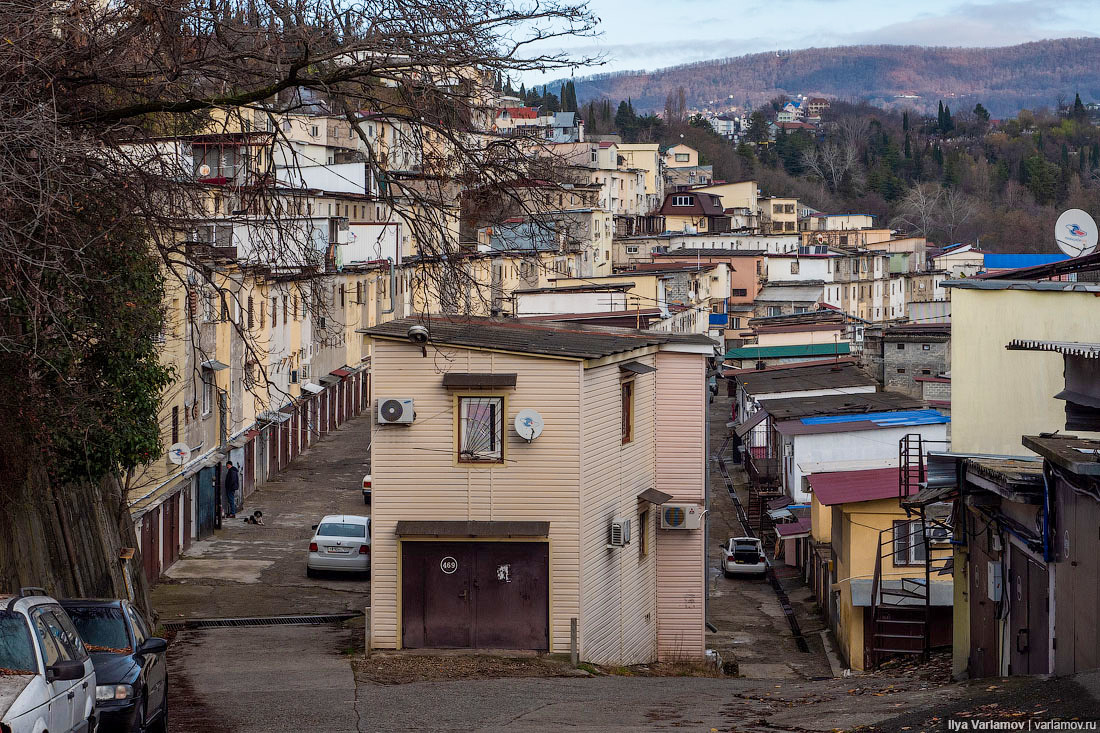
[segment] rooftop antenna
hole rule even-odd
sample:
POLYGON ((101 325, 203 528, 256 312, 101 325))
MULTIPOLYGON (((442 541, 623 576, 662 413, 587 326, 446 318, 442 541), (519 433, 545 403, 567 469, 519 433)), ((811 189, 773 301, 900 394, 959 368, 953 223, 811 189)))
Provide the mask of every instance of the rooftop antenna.
POLYGON ((1070 209, 1060 215, 1055 226, 1055 240, 1060 250, 1071 258, 1075 258, 1091 254, 1096 250, 1098 238, 1098 231, 1096 223, 1088 213, 1079 209, 1070 209))

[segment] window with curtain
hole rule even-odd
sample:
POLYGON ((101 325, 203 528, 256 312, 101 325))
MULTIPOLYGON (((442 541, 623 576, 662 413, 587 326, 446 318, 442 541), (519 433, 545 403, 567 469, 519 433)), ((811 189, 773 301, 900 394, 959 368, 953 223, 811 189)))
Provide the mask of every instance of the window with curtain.
POLYGON ((459 434, 458 457, 460 462, 503 462, 503 397, 459 397, 459 434))

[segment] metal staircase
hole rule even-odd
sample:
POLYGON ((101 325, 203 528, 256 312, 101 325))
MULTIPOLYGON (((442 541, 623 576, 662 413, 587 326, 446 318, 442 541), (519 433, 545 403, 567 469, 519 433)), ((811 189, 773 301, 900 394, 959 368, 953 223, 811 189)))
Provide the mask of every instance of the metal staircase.
POLYGON ((953 561, 951 552, 944 553, 941 545, 932 542, 933 533, 950 537, 951 526, 943 521, 928 515, 927 506, 918 495, 927 478, 925 459, 927 444, 919 434, 909 434, 899 442, 899 502, 909 521, 880 531, 871 592, 871 622, 869 633, 870 667, 875 668, 891 656, 900 654, 919 655, 927 661, 931 650, 932 581, 938 576, 951 576, 953 561))

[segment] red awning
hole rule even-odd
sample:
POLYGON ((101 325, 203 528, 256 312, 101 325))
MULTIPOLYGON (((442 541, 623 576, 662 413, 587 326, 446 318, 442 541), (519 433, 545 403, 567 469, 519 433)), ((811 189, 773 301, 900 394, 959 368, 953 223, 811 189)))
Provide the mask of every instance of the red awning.
POLYGON ((343 378, 348 376, 352 373, 349 369, 339 368, 329 372, 329 374, 335 376, 343 378))
POLYGON ((794 522, 775 524, 774 527, 777 534, 781 539, 792 539, 803 538, 809 536, 811 528, 811 519, 808 517, 803 517, 794 522))

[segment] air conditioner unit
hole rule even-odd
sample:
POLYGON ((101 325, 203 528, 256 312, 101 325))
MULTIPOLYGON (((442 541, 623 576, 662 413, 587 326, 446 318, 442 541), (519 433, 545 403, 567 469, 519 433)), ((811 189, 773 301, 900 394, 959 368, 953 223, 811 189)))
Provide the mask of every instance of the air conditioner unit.
POLYGON ((410 424, 415 420, 414 402, 413 398, 379 398, 377 418, 380 424, 410 424))
POLYGON ((631 540, 631 523, 629 519, 623 519, 619 518, 611 521, 608 528, 608 548, 621 547, 629 544, 631 540))
POLYGON ((701 506, 692 504, 681 505, 673 504, 665 504, 661 506, 660 523, 661 529, 676 530, 700 529, 702 523, 703 511, 701 506))
POLYGON ((299 377, 303 380, 309 379, 311 375, 310 372, 310 364, 302 364, 299 368, 299 377))
POLYGON ((952 532, 950 528, 943 526, 934 526, 928 528, 927 534, 930 545, 946 545, 951 543, 952 537, 952 532))
POLYGON ((290 384, 295 384, 299 383, 299 370, 290 370, 290 376, 289 378, 290 384))

